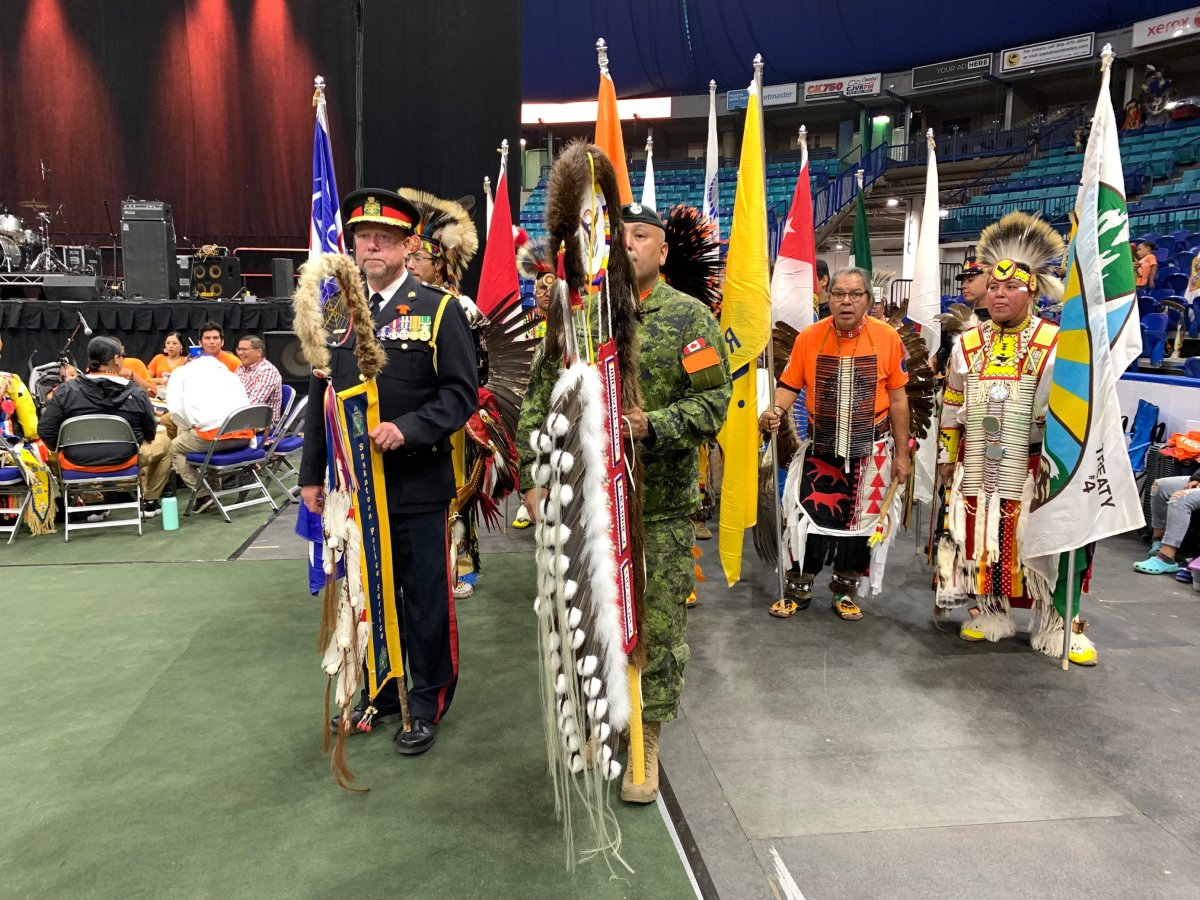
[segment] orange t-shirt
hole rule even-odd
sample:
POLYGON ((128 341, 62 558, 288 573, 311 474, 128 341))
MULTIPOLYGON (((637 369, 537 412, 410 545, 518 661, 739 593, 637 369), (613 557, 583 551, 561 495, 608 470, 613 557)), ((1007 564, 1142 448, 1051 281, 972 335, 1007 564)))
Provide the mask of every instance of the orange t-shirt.
POLYGON ((1150 253, 1136 262, 1137 272, 1136 286, 1141 287, 1151 286, 1150 280, 1157 265, 1157 259, 1153 253, 1150 253))
POLYGON ((886 323, 870 317, 865 317, 862 330, 855 338, 838 338, 831 318, 823 319, 804 329, 796 338, 787 366, 779 379, 779 385, 798 393, 807 387, 805 402, 810 413, 815 412, 818 356, 841 357, 860 357, 875 356, 877 360, 874 412, 876 421, 888 413, 890 402, 889 391, 904 386, 909 378, 903 367, 903 344, 896 330, 886 323))
POLYGON ((227 367, 232 372, 236 372, 240 365, 240 360, 233 354, 222 349, 215 357, 227 367))
POLYGON ((152 358, 147 368, 151 375, 157 378, 173 371, 180 366, 186 363, 188 359, 186 355, 181 355, 173 360, 165 355, 160 353, 152 358))

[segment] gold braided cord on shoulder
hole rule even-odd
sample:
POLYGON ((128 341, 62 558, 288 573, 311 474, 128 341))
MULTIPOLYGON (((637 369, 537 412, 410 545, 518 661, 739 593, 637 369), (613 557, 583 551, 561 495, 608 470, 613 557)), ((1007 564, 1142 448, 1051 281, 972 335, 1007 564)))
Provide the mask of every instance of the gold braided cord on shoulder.
POLYGON ((302 265, 299 282, 292 299, 294 314, 294 329, 310 364, 314 369, 325 370, 329 367, 329 345, 337 342, 326 328, 322 299, 322 289, 331 278, 336 282, 337 294, 324 302, 345 302, 349 308, 354 340, 353 349, 361 375, 368 380, 375 378, 386 364, 386 355, 374 332, 374 325, 361 274, 355 261, 345 254, 326 253, 302 265))

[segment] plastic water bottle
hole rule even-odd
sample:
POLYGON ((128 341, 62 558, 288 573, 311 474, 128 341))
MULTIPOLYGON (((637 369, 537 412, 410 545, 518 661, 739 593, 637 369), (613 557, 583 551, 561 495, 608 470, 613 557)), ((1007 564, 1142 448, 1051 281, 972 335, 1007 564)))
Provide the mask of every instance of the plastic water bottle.
POLYGON ((161 517, 164 531, 173 531, 179 529, 179 515, 177 499, 175 496, 164 496, 161 500, 161 517))

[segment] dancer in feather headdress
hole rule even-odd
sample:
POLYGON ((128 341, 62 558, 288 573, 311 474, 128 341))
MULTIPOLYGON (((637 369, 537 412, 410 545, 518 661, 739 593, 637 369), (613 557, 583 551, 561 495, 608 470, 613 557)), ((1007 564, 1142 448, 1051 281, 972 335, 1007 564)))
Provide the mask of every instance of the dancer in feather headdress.
POLYGON ((830 283, 830 316, 804 329, 797 337, 785 369, 776 384, 773 407, 760 416, 760 427, 768 433, 776 431, 803 389, 809 417, 808 438, 791 462, 784 494, 785 519, 784 546, 801 571, 785 603, 772 605, 771 614, 785 618, 810 605, 815 578, 827 563, 834 567, 830 585, 833 611, 845 621, 863 618, 857 601, 862 578, 870 570, 872 591, 878 590, 883 568, 877 564, 892 535, 886 523, 899 520, 900 502, 897 491, 910 474, 908 376, 902 366, 904 347, 895 329, 866 315, 874 300, 869 272, 851 267, 834 274, 830 283))
POLYGON ((353 233, 354 259, 330 253, 307 265, 294 300, 297 333, 313 367, 299 481, 304 505, 322 516, 330 550, 346 551, 346 585, 339 590, 335 570, 330 566, 324 633, 332 632, 322 666, 337 682, 336 702, 342 711, 330 724, 339 737, 334 757, 339 783, 349 782, 338 751, 348 735, 370 731, 374 722, 399 715, 405 723, 392 739, 398 753, 412 756, 430 749, 453 697, 458 675, 457 629, 448 571, 447 514, 455 489, 449 451, 450 435, 462 427, 477 404, 476 362, 466 317, 452 295, 421 284, 405 269, 408 242, 420 214, 408 199, 387 190, 363 189, 343 199, 342 218, 353 233), (351 709, 364 662, 368 674, 359 702, 351 709), (324 286, 329 275, 336 276, 338 289, 331 297, 324 286), (357 269, 365 274, 368 298, 357 269))
MULTIPOLYGON (((1052 272, 1064 255, 1064 241, 1044 220, 1016 211, 984 230, 978 243, 978 258, 987 271, 991 321, 968 329, 956 340, 946 372, 939 462, 943 481, 951 484, 947 532, 938 544, 936 605, 940 611, 971 603, 970 616, 959 631, 962 639, 997 641, 1017 633, 1010 608, 1035 606, 1039 620, 1032 638, 1034 647, 1051 656, 1062 656, 1062 622, 1038 577, 1025 567, 1022 540, 1023 516, 1033 500, 1059 326, 1038 317, 1034 311, 1039 297, 1061 300, 1064 286, 1052 272)), ((1075 621, 1069 659, 1084 666, 1096 663, 1096 649, 1084 632, 1087 623, 1075 621)))
POLYGON ((671 289, 658 277, 667 252, 663 223, 654 211, 638 205, 616 208, 617 188, 611 164, 597 146, 575 142, 558 158, 551 173, 547 217, 552 246, 562 247, 561 278, 555 282, 544 349, 533 371, 521 418, 522 487, 538 529, 538 609, 550 758, 569 839, 571 796, 583 799, 595 831, 595 849, 614 853, 619 847, 603 781, 623 770, 612 755, 617 733, 630 726, 630 758, 620 793, 631 802, 651 803, 657 796, 659 726, 677 714, 687 648, 684 637, 687 598, 693 580, 691 514, 699 507, 695 446, 718 431, 729 399, 729 374, 717 323, 700 302, 671 289), (624 668, 637 625, 632 678, 624 668), (611 407, 618 371, 620 408, 611 407))
POLYGON ((514 440, 518 403, 524 391, 535 341, 521 332, 522 319, 519 298, 514 296, 493 311, 491 318, 485 318, 474 302, 459 291, 462 278, 479 246, 477 231, 470 217, 475 205, 471 196, 452 202, 412 188, 401 188, 399 193, 414 204, 421 214, 410 240, 406 268, 426 284, 455 295, 471 326, 478 360, 479 403, 465 427, 452 438, 457 496, 451 510, 452 567, 455 574, 454 597, 461 599, 471 596, 480 572, 478 529, 480 519, 491 528, 499 525, 500 503, 517 485, 517 452, 514 440))

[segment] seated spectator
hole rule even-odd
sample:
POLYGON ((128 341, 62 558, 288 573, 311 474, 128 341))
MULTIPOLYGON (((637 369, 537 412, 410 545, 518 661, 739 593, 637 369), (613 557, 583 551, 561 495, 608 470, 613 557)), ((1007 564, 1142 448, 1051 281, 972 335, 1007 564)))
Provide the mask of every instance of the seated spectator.
MULTIPOLYGON (((47 464, 48 454, 45 447, 38 438, 38 415, 32 394, 17 374, 0 370, 0 466, 12 466, 18 463, 29 474, 32 502, 24 517, 33 535, 54 533, 54 505, 55 483, 47 464)), ((0 353, 4 343, 0 338, 0 353)))
POLYGON ((273 410, 273 422, 278 422, 281 414, 282 394, 282 380, 280 372, 271 362, 265 359, 265 344, 260 337, 251 335, 239 339, 236 349, 236 354, 241 363, 236 373, 245 388, 250 404, 268 404, 273 410))
MULTIPOLYGON (((202 355, 175 371, 168 383, 166 400, 169 414, 178 432, 171 442, 171 463, 174 470, 189 488, 196 490, 199 470, 186 461, 188 453, 205 453, 215 441, 217 451, 222 452, 244 448, 254 436, 253 430, 220 436, 219 429, 232 412, 250 403, 241 381, 223 362, 211 355, 202 355)), ((203 511, 211 505, 211 497, 197 505, 197 511, 203 511)))
POLYGON ((203 355, 216 358, 232 373, 236 371, 241 363, 236 356, 223 349, 223 330, 217 323, 210 321, 202 325, 200 331, 200 340, 203 355))
POLYGON ((89 341, 87 368, 84 374, 59 386, 45 408, 38 426, 38 433, 49 449, 56 450, 62 425, 67 419, 87 415, 116 415, 130 423, 137 446, 132 448, 122 444, 92 444, 75 447, 58 455, 60 467, 90 472, 95 467, 112 467, 132 463, 131 456, 135 455, 140 466, 143 492, 143 513, 148 516, 156 515, 161 507, 160 501, 169 473, 169 443, 165 433, 160 435, 148 394, 119 373, 125 368, 120 342, 111 337, 97 336, 89 341))
POLYGON ((1156 479, 1152 487, 1152 542, 1149 558, 1133 564, 1134 570, 1144 574, 1173 574, 1181 568, 1174 556, 1190 528, 1192 514, 1200 507, 1200 468, 1190 476, 1178 476, 1156 479))
POLYGON ((1157 271, 1156 245, 1152 242, 1146 241, 1138 244, 1135 252, 1136 287, 1141 288, 1154 288, 1157 271))
POLYGON ((119 374, 123 377, 128 379, 141 388, 152 398, 156 396, 156 386, 145 364, 139 359, 126 355, 124 344, 121 344, 121 355, 123 366, 119 374))
POLYGON ((183 338, 179 331, 173 331, 168 333, 164 339, 163 352, 153 357, 147 368, 156 385, 160 387, 165 387, 172 372, 180 366, 187 362, 187 355, 185 351, 183 338))

